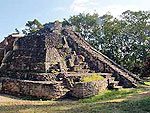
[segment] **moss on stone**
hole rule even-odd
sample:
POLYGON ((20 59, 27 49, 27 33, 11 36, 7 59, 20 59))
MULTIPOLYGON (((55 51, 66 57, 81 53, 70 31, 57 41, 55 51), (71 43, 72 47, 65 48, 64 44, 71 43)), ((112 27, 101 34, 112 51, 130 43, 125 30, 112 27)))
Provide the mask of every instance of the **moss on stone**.
POLYGON ((81 81, 84 82, 92 82, 93 81, 104 80, 104 76, 103 78, 100 74, 95 74, 97 73, 93 74, 90 76, 84 76, 81 81))

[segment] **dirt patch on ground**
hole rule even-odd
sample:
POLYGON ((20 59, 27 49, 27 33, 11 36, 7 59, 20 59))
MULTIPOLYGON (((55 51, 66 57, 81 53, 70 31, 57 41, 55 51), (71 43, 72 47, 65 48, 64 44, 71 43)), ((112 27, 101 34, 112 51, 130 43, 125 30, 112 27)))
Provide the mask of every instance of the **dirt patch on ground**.
POLYGON ((138 95, 140 96, 150 96, 150 92, 143 92, 138 95))
POLYGON ((11 105, 43 105, 44 103, 44 105, 52 103, 55 103, 55 101, 47 101, 33 100, 23 100, 23 99, 8 95, 4 94, 0 94, 0 106, 4 105, 2 106, 11 105))
POLYGON ((140 100, 142 98, 149 97, 150 95, 150 91, 144 91, 146 92, 141 92, 135 95, 128 96, 127 99, 130 100, 140 100))

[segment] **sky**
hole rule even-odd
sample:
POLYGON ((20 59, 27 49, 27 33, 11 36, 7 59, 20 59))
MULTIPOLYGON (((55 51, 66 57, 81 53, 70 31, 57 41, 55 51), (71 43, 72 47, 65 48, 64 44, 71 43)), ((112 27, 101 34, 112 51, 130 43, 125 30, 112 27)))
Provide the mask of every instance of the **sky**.
POLYGON ((45 23, 52 22, 56 20, 60 20, 60 21, 66 18, 66 19, 73 15, 76 15, 80 13, 91 13, 91 15, 94 11, 100 15, 106 14, 104 13, 110 12, 113 16, 117 16, 121 14, 123 12, 127 10, 137 11, 140 10, 146 11, 150 11, 150 0, 0 0, 0 41, 10 34, 15 31, 15 28, 18 28, 20 30, 24 28, 26 22, 30 20, 37 19, 43 24, 45 23))

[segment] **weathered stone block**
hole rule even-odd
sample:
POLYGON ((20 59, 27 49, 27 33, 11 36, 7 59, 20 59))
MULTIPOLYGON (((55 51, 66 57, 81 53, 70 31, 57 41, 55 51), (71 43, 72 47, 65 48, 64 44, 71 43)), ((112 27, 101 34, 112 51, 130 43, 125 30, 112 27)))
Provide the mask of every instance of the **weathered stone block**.
POLYGON ((52 81, 56 80, 56 78, 57 74, 47 73, 41 73, 27 72, 28 71, 22 72, 14 72, 9 71, 1 73, 1 76, 4 77, 9 77, 15 79, 25 80, 40 81, 52 81))
POLYGON ((20 86, 18 81, 17 80, 7 79, 3 79, 2 84, 2 92, 3 90, 6 94, 7 93, 11 92, 11 94, 15 94, 18 95, 20 91, 20 86))
POLYGON ((70 94, 75 97, 80 98, 84 98, 96 95, 97 94, 101 91, 105 90, 107 87, 108 86, 107 79, 102 80, 90 82, 82 82, 76 83, 72 89, 71 88, 70 94))
POLYGON ((52 99, 56 99, 61 98, 70 90, 65 89, 61 84, 60 82, 44 81, 35 81, 23 80, 11 79, 7 78, 3 78, 2 83, 2 92, 9 94, 18 95, 22 95, 31 96, 39 98, 52 99))

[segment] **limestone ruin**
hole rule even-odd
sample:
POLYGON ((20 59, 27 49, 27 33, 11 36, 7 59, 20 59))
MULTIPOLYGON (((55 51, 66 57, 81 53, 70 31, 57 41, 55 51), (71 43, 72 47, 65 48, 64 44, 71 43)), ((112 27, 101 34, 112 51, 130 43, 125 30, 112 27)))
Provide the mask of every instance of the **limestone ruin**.
POLYGON ((10 35, 4 39, 4 41, 0 43, 0 61, 1 65, 0 70, 0 74, 2 87, 1 88, 1 92, 13 95, 20 95, 31 96, 39 98, 54 99, 62 98, 68 94, 78 98, 83 98, 98 94, 98 92, 107 88, 112 88, 131 87, 135 87, 140 80, 137 76, 133 74, 114 62, 103 54, 92 47, 83 39, 79 33, 75 32, 72 28, 67 26, 63 27, 60 22, 57 21, 53 23, 46 24, 44 28, 34 33, 31 33, 26 36, 21 36, 17 34, 10 35), (90 76, 95 73, 97 73, 103 76, 105 79, 101 81, 96 81, 84 83, 80 80, 84 76, 90 76))

